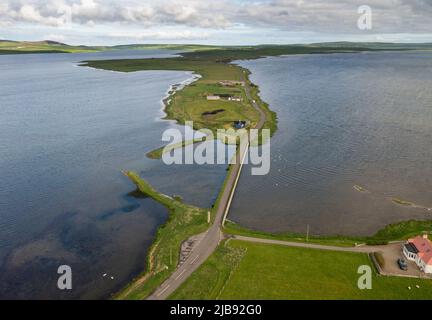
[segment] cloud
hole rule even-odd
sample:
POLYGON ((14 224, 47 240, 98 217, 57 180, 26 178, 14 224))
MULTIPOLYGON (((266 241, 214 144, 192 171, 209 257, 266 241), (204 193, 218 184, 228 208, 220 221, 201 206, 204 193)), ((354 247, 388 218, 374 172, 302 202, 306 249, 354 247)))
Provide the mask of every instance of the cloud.
POLYGON ((122 1, 78 0, 51 0, 47 1, 35 0, 1 0, 6 1, 0 8, 0 18, 8 21, 15 22, 37 23, 52 26, 62 26, 71 22, 79 24, 110 23, 140 24, 145 26, 162 25, 173 25, 177 24, 195 27, 216 28, 223 28, 229 26, 230 22, 219 11, 223 11, 221 6, 216 3, 208 3, 203 1, 193 0, 179 1, 181 0, 151 1, 141 3, 122 1))
POLYGON ((430 32, 432 28, 432 1, 428 0, 343 0, 274 0, 272 1, 256 1, 244 6, 244 10, 239 13, 238 19, 248 24, 253 21, 256 25, 267 26, 275 26, 284 30, 304 30, 326 32, 358 32, 357 23, 359 16, 357 9, 364 4, 370 6, 372 10, 374 27, 373 32, 430 32))
POLYGON ((60 42, 65 42, 67 38, 67 37, 61 34, 48 34, 44 36, 43 39, 55 41, 60 42))
POLYGON ((164 31, 154 31, 132 32, 113 32, 108 34, 108 37, 114 38, 118 38, 130 40, 205 40, 209 38, 209 33, 203 32, 194 32, 190 30, 177 31, 169 30, 164 31))
POLYGON ((216 1, 206 0, 20 0, 0 0, 0 20, 4 24, 24 23, 60 27, 71 23, 89 26, 112 24, 119 24, 123 26, 137 26, 147 28, 158 26, 177 26, 216 29, 229 29, 239 25, 255 28, 270 28, 293 31, 311 31, 341 33, 357 32, 358 7, 365 4, 372 7, 374 28, 371 32, 401 33, 432 32, 432 0, 266 0, 220 0, 216 1))

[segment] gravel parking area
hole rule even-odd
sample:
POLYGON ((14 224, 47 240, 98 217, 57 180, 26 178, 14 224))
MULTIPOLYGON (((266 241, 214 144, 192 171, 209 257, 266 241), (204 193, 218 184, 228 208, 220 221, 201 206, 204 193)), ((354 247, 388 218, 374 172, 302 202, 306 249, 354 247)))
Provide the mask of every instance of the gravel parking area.
POLYGON ((380 251, 384 258, 385 264, 382 269, 384 275, 389 275, 404 276, 424 278, 432 278, 432 276, 424 274, 417 266, 414 262, 407 260, 403 254, 402 250, 402 246, 401 242, 396 244, 391 244, 385 247, 380 251), (400 269, 397 262, 399 258, 403 258, 408 264, 408 270, 404 271, 400 269))

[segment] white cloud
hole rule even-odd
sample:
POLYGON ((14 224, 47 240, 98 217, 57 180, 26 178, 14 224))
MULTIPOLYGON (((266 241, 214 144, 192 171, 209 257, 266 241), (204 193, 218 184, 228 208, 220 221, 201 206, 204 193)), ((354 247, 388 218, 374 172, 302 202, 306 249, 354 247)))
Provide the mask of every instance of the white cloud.
POLYGON ((2 0, 7 2, 0 8, 0 18, 11 21, 19 22, 36 23, 53 26, 61 26, 69 22, 69 18, 75 23, 81 24, 94 23, 133 23, 145 25, 173 25, 177 24, 196 27, 217 28, 227 27, 231 24, 224 16, 221 12, 225 9, 225 5, 195 0, 179 0, 149 1, 143 4, 138 4, 126 1, 77 0, 52 0, 48 1, 36 0, 2 0))
POLYGON ((109 37, 115 38, 119 38, 131 40, 204 40, 209 38, 209 33, 203 32, 196 32, 189 30, 182 30, 178 31, 168 30, 161 31, 153 31, 131 32, 113 32, 108 34, 109 37))
POLYGON ((48 34, 43 37, 46 40, 50 40, 60 42, 65 42, 67 38, 67 37, 61 34, 48 34))
POLYGON ((276 26, 282 29, 297 30, 303 30, 307 27, 312 30, 335 32, 357 32, 357 21, 359 17, 357 10, 359 6, 367 4, 372 8, 374 25, 374 32, 427 32, 432 30, 432 1, 426 0, 343 0, 274 0, 263 2, 264 1, 253 2, 245 6, 243 12, 239 12, 239 19, 247 23, 253 20, 257 25, 266 26, 276 26))
POLYGON ((196 39, 206 38, 205 34, 196 33, 203 29, 232 31, 239 26, 253 30, 263 30, 299 32, 317 32, 323 34, 366 34, 357 29, 358 6, 366 4, 372 7, 374 28, 369 34, 406 34, 413 33, 432 34, 432 0, 264 0, 122 0, 0 0, 0 24, 5 28, 12 26, 35 25, 51 27, 66 27, 88 31, 88 27, 113 28, 120 36, 120 30, 131 39, 147 39, 153 36, 160 39, 169 39, 165 31, 153 32, 154 28, 179 28, 175 33, 171 33, 173 38, 196 39), (129 30, 141 28, 137 34, 129 30), (195 32, 184 32, 193 28, 195 32))

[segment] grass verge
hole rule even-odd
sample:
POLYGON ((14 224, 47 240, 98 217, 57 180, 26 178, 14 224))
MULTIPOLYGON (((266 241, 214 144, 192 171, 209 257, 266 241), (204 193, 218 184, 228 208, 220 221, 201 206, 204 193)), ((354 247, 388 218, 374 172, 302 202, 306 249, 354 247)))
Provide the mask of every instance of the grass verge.
POLYGON ((363 244, 373 245, 388 244, 389 242, 396 241, 405 240, 413 236, 425 233, 432 234, 432 221, 430 220, 423 221, 417 220, 411 220, 407 221, 391 224, 380 230, 373 236, 366 237, 334 236, 310 236, 308 240, 305 234, 288 233, 272 234, 248 229, 230 221, 226 222, 224 230, 226 234, 236 235, 286 241, 307 242, 327 245, 346 246, 353 246, 357 244, 363 244))

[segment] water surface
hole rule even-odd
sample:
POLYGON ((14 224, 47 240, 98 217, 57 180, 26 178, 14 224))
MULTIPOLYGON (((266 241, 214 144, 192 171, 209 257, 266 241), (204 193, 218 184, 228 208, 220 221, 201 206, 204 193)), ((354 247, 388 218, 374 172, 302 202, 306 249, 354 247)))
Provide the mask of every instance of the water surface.
POLYGON ((239 63, 252 71, 252 81, 260 86, 262 97, 279 116, 279 129, 272 141, 272 165, 270 175, 262 177, 251 177, 248 168, 243 172, 230 215, 230 219, 250 228, 273 232, 292 231, 306 233, 308 223, 313 234, 339 234, 362 235, 371 234, 390 223, 412 219, 431 219, 432 212, 425 209, 415 209, 399 206, 390 201, 394 197, 410 201, 428 208, 432 207, 432 58, 431 53, 411 52, 407 53, 385 53, 306 55, 269 58, 239 63), (360 192, 355 189, 358 184, 369 192, 360 192))
POLYGON ((164 116, 161 102, 171 85, 188 80, 192 77, 190 72, 151 71, 131 73, 110 72, 77 66, 77 62, 84 60, 103 59, 163 57, 173 55, 170 51, 124 51, 87 54, 49 54, 0 56, 0 298, 50 298, 55 299, 104 298, 119 289, 145 268, 145 256, 157 229, 167 219, 167 210, 157 203, 134 192, 134 186, 121 174, 121 170, 136 170, 164 193, 181 195, 186 201, 205 207, 211 207, 225 174, 225 168, 215 166, 201 167, 168 167, 157 161, 146 159, 145 154, 161 145, 162 131, 176 125, 160 118, 164 116), (64 264, 71 265, 73 272, 73 291, 61 293, 57 288, 57 267, 64 264))

